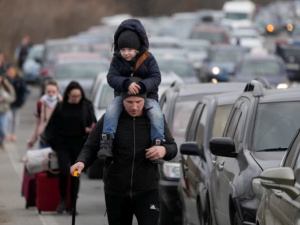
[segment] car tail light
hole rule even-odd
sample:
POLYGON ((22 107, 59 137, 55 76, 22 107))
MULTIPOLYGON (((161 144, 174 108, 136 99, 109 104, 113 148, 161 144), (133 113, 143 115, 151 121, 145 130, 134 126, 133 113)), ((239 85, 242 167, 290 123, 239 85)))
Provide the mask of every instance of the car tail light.
POLYGON ((49 75, 49 70, 45 69, 42 69, 40 73, 40 74, 44 76, 49 75))

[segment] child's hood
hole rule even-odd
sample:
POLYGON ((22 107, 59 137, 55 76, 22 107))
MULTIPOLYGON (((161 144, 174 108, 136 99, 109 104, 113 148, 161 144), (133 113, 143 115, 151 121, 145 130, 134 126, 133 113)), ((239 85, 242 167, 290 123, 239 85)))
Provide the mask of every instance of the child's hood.
POLYGON ((146 47, 148 50, 149 46, 149 43, 145 28, 144 27, 141 22, 137 19, 127 19, 122 22, 117 29, 114 35, 114 50, 116 51, 118 50, 118 46, 117 42, 120 35, 122 31, 129 29, 130 30, 135 31, 138 35, 140 39, 142 45, 146 47))

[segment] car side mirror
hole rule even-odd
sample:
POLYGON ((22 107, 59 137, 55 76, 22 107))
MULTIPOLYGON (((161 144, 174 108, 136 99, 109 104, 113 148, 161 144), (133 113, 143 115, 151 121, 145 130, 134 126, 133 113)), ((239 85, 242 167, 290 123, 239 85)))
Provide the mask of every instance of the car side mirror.
POLYGON ((232 139, 228 137, 215 137, 217 138, 212 138, 210 141, 210 150, 213 155, 220 156, 235 158, 237 157, 238 153, 235 152, 235 145, 232 139))
POLYGON ((300 195, 300 191, 296 188, 294 187, 295 181, 295 177, 293 169, 289 167, 280 167, 278 168, 274 168, 268 169, 262 172, 259 177, 259 178, 263 180, 260 181, 262 186, 268 189, 276 189, 284 191, 287 194, 293 199, 300 195))
POLYGON ((203 147, 201 146, 199 149, 197 142, 186 142, 182 144, 181 143, 180 149, 180 153, 184 155, 191 155, 200 156, 206 163, 206 159, 203 147))

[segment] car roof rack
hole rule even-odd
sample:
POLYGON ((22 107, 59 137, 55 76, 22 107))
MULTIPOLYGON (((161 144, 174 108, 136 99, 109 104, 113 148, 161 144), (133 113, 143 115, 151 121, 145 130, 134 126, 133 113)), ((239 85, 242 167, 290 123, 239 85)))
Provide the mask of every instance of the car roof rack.
POLYGON ((256 80, 251 80, 251 81, 247 83, 245 88, 244 91, 245 92, 252 92, 254 97, 263 96, 264 91, 264 87, 263 85, 260 81, 256 80))

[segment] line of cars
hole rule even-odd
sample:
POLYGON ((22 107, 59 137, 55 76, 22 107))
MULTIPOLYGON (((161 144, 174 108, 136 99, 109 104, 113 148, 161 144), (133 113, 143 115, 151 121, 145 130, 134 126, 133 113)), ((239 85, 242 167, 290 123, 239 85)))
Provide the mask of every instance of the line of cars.
POLYGON ((292 140, 300 126, 299 107, 300 91, 299 87, 283 89, 272 89, 268 84, 253 80, 245 85, 241 83, 243 88, 230 93, 208 95, 201 98, 194 105, 189 121, 185 127, 185 141, 181 141, 180 148, 180 178, 177 186, 180 199, 181 219, 181 224, 216 224, 223 225, 254 224, 298 224, 300 218, 298 197, 300 193, 297 184, 297 168, 299 168, 298 156, 300 135, 292 140), (269 168, 278 167, 286 154, 282 165, 289 166, 295 170, 278 168, 269 170, 269 168), (287 150, 291 142, 293 143, 287 152, 287 150), (290 215, 289 219, 281 219, 290 215), (290 210, 284 209, 289 205, 290 210), (279 202, 286 205, 279 206, 279 202), (260 180, 255 179, 261 175, 260 180), (265 193, 263 187, 268 189, 265 193), (279 216, 277 210, 281 211, 279 216), (295 153, 291 153, 293 148, 295 153))

